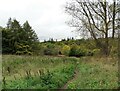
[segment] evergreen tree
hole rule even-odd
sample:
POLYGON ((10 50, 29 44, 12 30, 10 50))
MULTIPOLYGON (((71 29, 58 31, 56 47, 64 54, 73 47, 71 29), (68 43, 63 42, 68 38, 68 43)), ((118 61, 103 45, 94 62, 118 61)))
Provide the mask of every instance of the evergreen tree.
POLYGON ((35 32, 31 27, 28 22, 27 20, 23 25, 22 27, 16 19, 12 20, 11 18, 8 20, 7 27, 2 29, 2 46, 3 50, 2 53, 9 53, 16 54, 14 53, 21 54, 25 54, 31 52, 35 52, 33 51, 37 50, 38 46, 38 38, 35 32))
POLYGON ((30 42, 28 43, 34 42, 38 42, 38 38, 35 32, 32 28, 28 22, 27 20, 23 25, 23 30, 25 33, 25 34, 24 38, 28 41, 30 42))
POLYGON ((11 16, 8 20, 7 27, 8 29, 11 28, 12 22, 11 16))
POLYGON ((38 49, 38 41, 39 43, 37 35, 28 22, 27 20, 23 25, 24 37, 24 43, 30 46, 31 47, 31 51, 34 51, 38 49))

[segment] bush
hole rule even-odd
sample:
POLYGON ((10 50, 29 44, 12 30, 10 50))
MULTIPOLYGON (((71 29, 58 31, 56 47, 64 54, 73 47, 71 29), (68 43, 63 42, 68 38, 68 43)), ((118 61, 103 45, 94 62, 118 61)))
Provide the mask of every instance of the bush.
POLYGON ((84 56, 86 55, 86 51, 82 48, 78 47, 77 45, 73 45, 70 50, 69 56, 73 56, 77 57, 84 56))
POLYGON ((78 50, 78 46, 76 45, 72 45, 69 53, 69 56, 76 56, 76 55, 78 51, 76 50, 78 50))
POLYGON ((32 53, 30 49, 31 49, 29 45, 17 44, 16 47, 16 55, 24 55, 25 54, 32 55, 32 53))
POLYGON ((76 50, 76 56, 75 54, 76 57, 85 56, 86 55, 86 51, 84 49, 78 48, 80 49, 76 50))
POLYGON ((68 56, 70 51, 70 47, 68 45, 64 45, 61 51, 63 55, 64 55, 68 56))
POLYGON ((56 46, 50 43, 51 44, 48 44, 44 50, 44 54, 47 55, 58 55, 59 53, 59 51, 56 46))

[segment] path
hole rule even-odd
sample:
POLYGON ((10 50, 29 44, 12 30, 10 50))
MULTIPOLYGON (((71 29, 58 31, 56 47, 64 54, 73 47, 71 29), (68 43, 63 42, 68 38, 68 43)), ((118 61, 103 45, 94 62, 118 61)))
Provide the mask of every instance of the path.
POLYGON ((75 76, 71 79, 61 88, 60 89, 59 91, 63 91, 63 89, 67 89, 68 84, 71 82, 72 82, 78 78, 78 73, 79 73, 77 69, 76 68, 74 75, 75 76))

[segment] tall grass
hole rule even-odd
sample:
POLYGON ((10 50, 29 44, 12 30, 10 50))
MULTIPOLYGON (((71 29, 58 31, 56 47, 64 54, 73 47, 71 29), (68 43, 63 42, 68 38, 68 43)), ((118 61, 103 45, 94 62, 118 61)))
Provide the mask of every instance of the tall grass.
POLYGON ((101 57, 103 58, 87 57, 89 58, 85 58, 81 59, 84 60, 78 64, 78 75, 79 75, 77 79, 78 80, 75 80, 69 83, 67 87, 67 88, 72 89, 117 89, 118 87, 118 63, 117 58, 109 58, 101 57))
POLYGON ((31 88, 48 89, 52 88, 56 89, 61 87, 62 86, 74 75, 75 65, 77 61, 77 59, 73 58, 69 58, 65 57, 61 58, 57 57, 49 57, 43 56, 45 57, 37 56, 21 56, 7 55, 3 55, 3 76, 5 79, 5 81, 3 81, 3 88, 14 89, 23 88, 21 89, 31 88))
POLYGON ((67 84, 67 88, 70 89, 111 89, 118 88, 118 59, 115 57, 107 57, 109 58, 103 57, 86 57, 78 58, 72 57, 74 58, 64 57, 60 57, 40 56, 21 56, 7 55, 3 55, 3 61, 2 65, 3 71, 3 88, 12 89, 29 89, 55 89, 60 88, 67 84), (76 73, 76 68, 77 70, 77 78, 74 79, 74 73, 76 73), (73 78, 72 82, 68 80, 72 79, 73 78))

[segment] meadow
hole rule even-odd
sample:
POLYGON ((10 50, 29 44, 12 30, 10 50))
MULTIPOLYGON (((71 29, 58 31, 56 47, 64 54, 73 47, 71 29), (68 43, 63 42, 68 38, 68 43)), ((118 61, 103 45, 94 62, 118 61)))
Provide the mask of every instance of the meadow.
MULTIPOLYGON (((56 26, 57 23, 61 25, 61 19, 60 22, 54 17, 49 25, 51 26, 44 25, 46 26, 39 26, 39 21, 33 23, 37 26, 31 25, 32 21, 31 19, 29 24, 29 19, 25 18, 21 20, 27 19, 23 24, 19 22, 16 18, 9 18, 8 21, 4 27, 0 26, 0 33, 2 33, 0 40, 2 45, 0 49, 2 53, 2 63, 0 63, 0 73, 2 70, 2 77, 0 77, 0 80, 2 80, 2 88, 5 89, 39 89, 37 90, 44 89, 61 89, 59 90, 68 89, 77 89, 75 90, 84 89, 120 89, 120 82, 118 78, 120 75, 118 71, 118 56, 120 56, 120 38, 118 30, 119 30, 119 24, 117 24, 119 20, 117 16, 120 9, 119 9, 117 1, 111 0, 114 2, 106 2, 106 0, 95 2, 80 2, 80 0, 69 1, 71 2, 65 1, 67 5, 63 5, 65 11, 70 17, 66 24, 71 27, 67 29, 63 27, 56 26), (75 35, 72 35, 68 33, 64 34, 65 30, 69 30, 69 29, 74 31, 75 35), (34 27, 40 30, 33 30, 34 27), (51 23, 55 18, 55 22, 51 23), (37 35, 36 31, 40 32, 37 35), (62 38, 63 34, 65 36, 62 38), (43 31, 41 34, 40 31, 43 31), (49 36, 45 34, 49 34, 49 36)), ((49 24, 46 20, 42 23, 49 24)), ((57 8, 50 8, 56 11, 57 8)), ((44 6, 42 9, 37 11, 44 10, 44 6)), ((18 14, 24 14, 19 12, 18 12, 18 14)), ((47 16, 53 15, 52 13, 47 16)), ((42 20, 47 19, 46 17, 42 20)), ((33 21, 38 18, 33 19, 33 21)), ((66 21, 65 18, 62 19, 66 21)), ((14 6, 15 5, 13 1, 14 6)), ((39 14, 42 15, 44 14, 39 14)), ((32 15, 31 18, 32 19, 32 15)))
POLYGON ((65 57, 43 56, 25 56, 7 55, 3 55, 2 58, 2 69, 3 81, 2 85, 3 89, 117 89, 118 87, 118 59, 115 57, 89 57, 83 57, 79 58, 73 57, 65 57))

